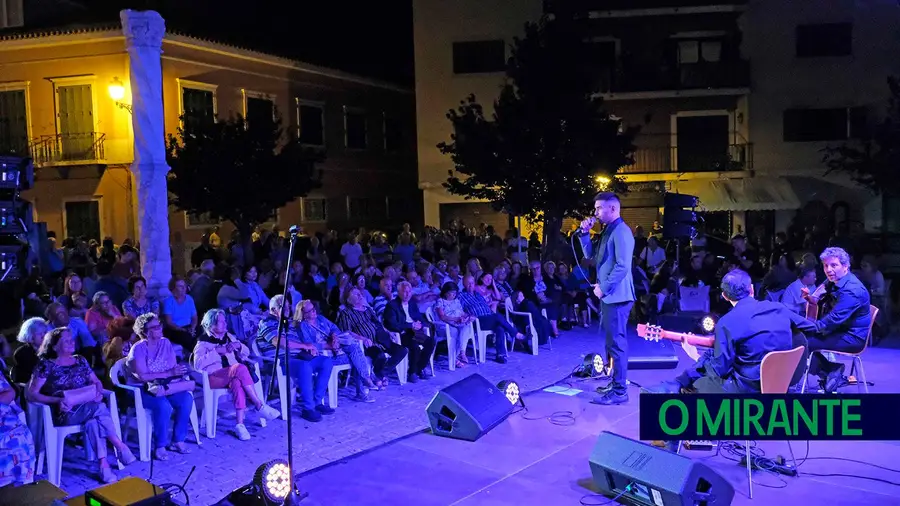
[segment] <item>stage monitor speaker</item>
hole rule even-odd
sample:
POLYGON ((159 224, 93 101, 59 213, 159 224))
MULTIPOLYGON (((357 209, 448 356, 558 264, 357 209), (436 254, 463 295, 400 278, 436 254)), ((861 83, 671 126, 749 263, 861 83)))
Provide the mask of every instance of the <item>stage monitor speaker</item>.
POLYGON ((473 374, 440 390, 431 401, 426 409, 432 431, 436 435, 469 441, 476 441, 506 418, 514 408, 502 390, 479 374, 473 374))
POLYGON ((727 480, 707 466, 684 456, 612 433, 604 431, 600 435, 590 456, 590 465, 594 482, 600 492, 611 497, 619 495, 633 503, 650 506, 690 506, 701 504, 708 506, 729 506, 734 499, 734 488, 727 480))

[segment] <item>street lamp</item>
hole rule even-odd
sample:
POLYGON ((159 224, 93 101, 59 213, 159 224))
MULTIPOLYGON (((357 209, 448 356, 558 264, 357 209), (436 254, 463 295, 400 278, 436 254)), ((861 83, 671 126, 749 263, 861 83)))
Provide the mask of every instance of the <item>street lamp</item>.
POLYGON ((608 177, 604 176, 596 176, 595 180, 599 187, 602 189, 607 187, 611 181, 612 180, 608 177))
POLYGON ((132 111, 132 105, 122 102, 126 92, 124 84, 120 81, 118 77, 115 77, 108 86, 108 91, 109 95, 114 101, 117 106, 131 113, 132 111))

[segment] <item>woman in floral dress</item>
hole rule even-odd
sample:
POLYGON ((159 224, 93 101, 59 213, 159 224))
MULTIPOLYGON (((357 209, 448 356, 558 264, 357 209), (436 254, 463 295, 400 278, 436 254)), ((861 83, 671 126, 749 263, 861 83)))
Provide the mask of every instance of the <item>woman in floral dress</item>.
POLYGON ((11 484, 18 485, 31 482, 34 476, 36 456, 32 435, 26 424, 21 421, 19 414, 21 410, 16 402, 16 394, 4 375, 0 374, 0 448, 4 449, 0 453, 0 488, 11 484))

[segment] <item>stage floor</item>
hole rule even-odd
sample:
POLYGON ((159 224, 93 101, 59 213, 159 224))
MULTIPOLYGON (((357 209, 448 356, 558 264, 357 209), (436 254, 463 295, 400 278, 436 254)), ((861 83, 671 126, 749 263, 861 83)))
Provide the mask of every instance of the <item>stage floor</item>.
MULTIPOLYGON (((583 497, 585 504, 605 504, 606 499, 595 494, 588 459, 599 432, 606 430, 633 438, 638 438, 638 389, 632 386, 630 403, 620 406, 606 407, 590 404, 591 392, 599 383, 589 381, 571 384, 584 392, 573 396, 538 391, 525 397, 527 410, 514 414, 475 443, 434 436, 428 432, 418 433, 305 473, 299 478, 298 485, 311 496, 302 503, 311 506, 413 504, 417 506, 476 505, 578 505, 583 497), (554 423, 548 418, 555 414, 554 423)), ((900 505, 900 487, 861 478, 802 476, 790 478, 759 471, 754 472, 753 500, 748 498, 746 468, 712 452, 685 452, 687 456, 702 460, 730 481, 735 487, 735 505, 765 504, 805 504, 856 505, 864 502, 881 505, 900 505)), ((900 473, 860 463, 822 458, 837 457, 860 460, 899 470, 900 442, 861 442, 852 444, 839 442, 810 442, 808 459, 800 464, 801 473, 862 475, 900 483, 900 473)), ((760 444, 768 457, 788 453, 787 442, 773 442, 760 444)), ((792 448, 799 462, 808 449, 805 442, 795 443, 792 448)), ((645 371, 641 379, 650 380, 664 371, 645 371)))

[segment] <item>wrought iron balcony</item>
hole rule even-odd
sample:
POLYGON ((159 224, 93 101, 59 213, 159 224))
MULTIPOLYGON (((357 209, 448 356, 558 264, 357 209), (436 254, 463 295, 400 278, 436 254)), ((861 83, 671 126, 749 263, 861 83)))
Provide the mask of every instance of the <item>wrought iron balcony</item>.
POLYGON ((753 168, 753 155, 752 144, 746 143, 717 146, 706 145, 701 147, 695 146, 680 148, 676 146, 641 147, 638 140, 638 148, 633 155, 634 163, 620 168, 619 174, 677 173, 694 172, 724 172, 750 170, 753 168))
POLYGON ((707 89, 747 88, 750 84, 750 66, 748 61, 737 60, 711 63, 707 62, 666 66, 621 66, 605 69, 601 73, 601 84, 600 91, 607 93, 682 91, 686 90, 707 89))
POLYGON ((105 160, 105 133, 95 132, 86 132, 84 133, 49 135, 35 138, 31 146, 31 155, 36 165, 70 164, 100 162, 105 160))
POLYGON ((544 0, 543 4, 545 13, 553 13, 563 9, 579 11, 590 11, 595 10, 599 11, 673 8, 698 7, 709 7, 727 5, 741 6, 747 4, 747 0, 544 0))

